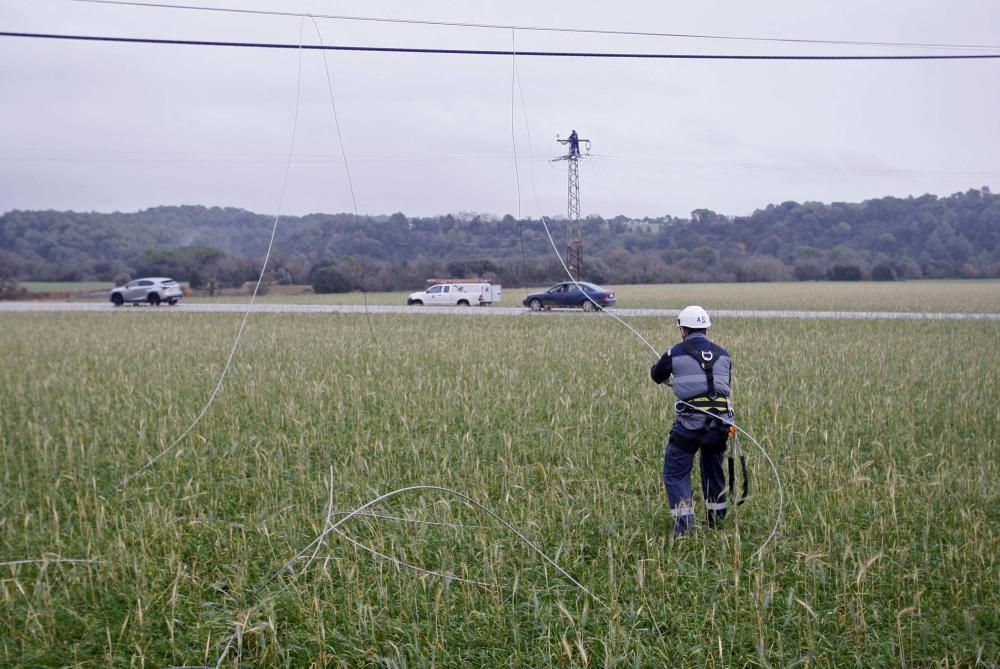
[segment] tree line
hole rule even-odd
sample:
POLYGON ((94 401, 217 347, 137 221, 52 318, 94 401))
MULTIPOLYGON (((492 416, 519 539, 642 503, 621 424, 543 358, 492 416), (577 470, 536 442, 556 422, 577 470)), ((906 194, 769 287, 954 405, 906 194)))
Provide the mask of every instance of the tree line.
MULTIPOLYGON (((783 202, 735 218, 700 208, 686 218, 667 216, 641 218, 590 216, 578 223, 584 246, 583 278, 599 283, 815 280, 878 280, 1000 276, 1000 197, 985 187, 947 196, 887 197, 856 203, 783 202)), ((430 276, 482 276, 513 286, 542 284, 562 279, 563 270, 550 245, 549 232, 560 251, 566 246, 566 220, 519 219, 478 214, 407 217, 402 213, 361 217, 340 213, 280 218, 265 280, 275 283, 318 283, 335 290, 395 290, 420 288, 430 276)), ((257 278, 275 218, 235 208, 165 205, 132 213, 93 213, 13 210, 0 216, 0 284, 21 281, 118 281, 142 275, 165 275, 197 285, 238 285, 257 278)))

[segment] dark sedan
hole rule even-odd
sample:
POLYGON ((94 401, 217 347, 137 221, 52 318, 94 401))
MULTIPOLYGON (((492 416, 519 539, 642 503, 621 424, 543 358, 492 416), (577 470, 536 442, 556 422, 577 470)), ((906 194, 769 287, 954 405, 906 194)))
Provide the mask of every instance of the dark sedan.
POLYGON ((616 302, 614 293, 594 284, 582 282, 565 282, 557 284, 543 292, 529 294, 523 301, 523 305, 534 311, 555 308, 581 308, 585 311, 595 311, 601 308, 613 306, 616 302))

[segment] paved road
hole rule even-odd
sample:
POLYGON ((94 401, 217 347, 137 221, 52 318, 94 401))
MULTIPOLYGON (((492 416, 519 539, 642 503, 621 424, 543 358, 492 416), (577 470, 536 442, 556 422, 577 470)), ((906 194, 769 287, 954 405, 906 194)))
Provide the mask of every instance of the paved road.
MULTIPOLYGON (((720 317, 752 318, 898 320, 981 320, 1000 321, 1000 313, 974 313, 952 312, 948 313, 902 312, 823 311, 712 310, 712 315, 720 317)), ((593 317, 578 310, 555 310, 551 312, 533 313, 522 307, 419 307, 371 305, 366 308, 369 314, 403 313, 418 315, 443 314, 467 316, 507 316, 540 317, 566 316, 593 317)), ((39 302, 0 302, 0 312, 114 312, 116 308, 107 303, 37 301, 39 302)), ((252 313, 335 313, 354 314, 365 313, 366 309, 363 305, 258 304, 249 307, 252 313)), ((146 310, 155 309, 159 311, 183 313, 194 312, 231 312, 244 313, 249 309, 247 304, 194 303, 188 302, 173 306, 151 307, 147 305, 119 307, 118 311, 146 310)), ((675 318, 680 306, 676 309, 618 309, 608 310, 621 317, 650 317, 675 318)))

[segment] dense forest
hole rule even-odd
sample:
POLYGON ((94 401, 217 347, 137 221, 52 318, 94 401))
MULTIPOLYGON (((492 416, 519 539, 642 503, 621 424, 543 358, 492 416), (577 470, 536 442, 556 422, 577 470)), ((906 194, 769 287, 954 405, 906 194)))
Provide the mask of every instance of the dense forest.
MULTIPOLYGON (((584 278, 603 284, 712 281, 857 280, 1000 276, 1000 197, 985 188, 941 197, 880 198, 858 203, 785 202, 760 209, 747 216, 728 217, 706 209, 694 210, 689 218, 588 217, 579 223, 584 249, 584 278)), ((497 279, 511 286, 546 283, 564 277, 541 220, 470 214, 410 218, 402 214, 357 217, 341 213, 279 218, 266 280, 277 283, 309 283, 321 268, 336 290, 391 290, 421 287, 428 277, 477 275, 497 279)), ((236 285, 256 278, 270 238, 274 217, 232 208, 169 205, 131 213, 90 213, 13 210, 0 216, 0 283, 34 280, 56 281, 97 280, 111 282, 142 275, 165 275, 198 284, 236 285)), ((561 252, 566 244, 566 220, 545 220, 561 252)))

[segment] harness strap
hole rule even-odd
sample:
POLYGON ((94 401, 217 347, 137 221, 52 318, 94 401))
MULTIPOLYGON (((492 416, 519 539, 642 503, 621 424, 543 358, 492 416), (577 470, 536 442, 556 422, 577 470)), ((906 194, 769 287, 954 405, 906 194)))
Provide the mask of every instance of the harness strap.
POLYGON ((735 471, 735 459, 732 451, 730 449, 728 457, 729 499, 738 506, 747 501, 749 494, 749 482, 745 456, 740 451, 739 456, 742 478, 742 493, 737 497, 737 491, 735 471))
POLYGON ((699 396, 686 399, 676 404, 675 409, 680 412, 693 411, 700 409, 707 411, 724 414, 728 414, 731 408, 728 398, 724 396, 712 397, 699 396), (697 408, 693 409, 686 405, 697 408))

